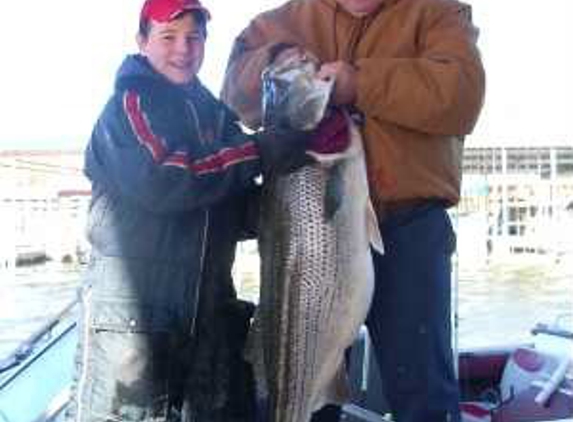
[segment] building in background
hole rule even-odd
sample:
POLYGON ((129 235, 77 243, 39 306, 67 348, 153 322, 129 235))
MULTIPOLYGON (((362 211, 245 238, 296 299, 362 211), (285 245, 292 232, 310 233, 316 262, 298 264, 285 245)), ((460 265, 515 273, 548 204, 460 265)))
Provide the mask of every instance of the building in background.
POLYGON ((507 258, 526 254, 537 257, 549 257, 556 260, 573 253, 573 241, 570 236, 573 228, 573 146, 520 147, 501 146, 496 147, 466 148, 464 155, 464 177, 462 185, 462 198, 457 210, 460 230, 459 243, 460 253, 483 259, 507 258))
MULTIPOLYGON (((573 240, 568 236, 573 230, 573 145, 532 147, 498 146, 466 147, 463 160, 464 172, 461 201, 454 213, 458 234, 458 254, 470 258, 472 262, 485 262, 496 259, 505 260, 512 257, 521 257, 525 254, 537 257, 549 257, 556 260, 573 253, 573 240)), ((77 261, 84 257, 88 248, 85 236, 85 220, 90 197, 90 184, 83 174, 83 151, 0 151, 0 267, 44 259, 77 261)))
POLYGON ((4 234, 0 240, 0 265, 7 267, 49 259, 61 261, 76 261, 82 259, 86 252, 87 245, 84 234, 85 220, 90 197, 90 186, 82 172, 83 154, 78 151, 0 151, 0 231, 4 234))

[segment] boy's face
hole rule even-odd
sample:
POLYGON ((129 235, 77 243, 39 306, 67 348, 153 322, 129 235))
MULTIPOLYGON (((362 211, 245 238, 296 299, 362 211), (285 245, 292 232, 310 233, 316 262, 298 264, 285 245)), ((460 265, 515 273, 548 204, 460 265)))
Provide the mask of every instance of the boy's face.
POLYGON ((169 22, 161 23, 152 21, 147 38, 139 35, 137 40, 141 54, 147 57, 150 63, 155 70, 163 75, 174 84, 185 84, 191 82, 201 67, 204 56, 205 37, 202 28, 197 22, 192 13, 185 13, 180 17, 169 22))

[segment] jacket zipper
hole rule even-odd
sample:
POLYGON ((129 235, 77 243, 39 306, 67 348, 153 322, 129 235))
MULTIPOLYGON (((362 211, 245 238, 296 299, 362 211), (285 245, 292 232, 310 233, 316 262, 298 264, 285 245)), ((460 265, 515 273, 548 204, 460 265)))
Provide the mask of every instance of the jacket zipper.
POLYGON ((193 315, 191 320, 190 335, 192 338, 195 334, 196 324, 199 308, 199 302, 201 294, 201 289, 203 282, 203 277, 204 267, 207 245, 207 241, 209 229, 210 218, 210 214, 208 210, 205 210, 205 223, 202 231, 201 252, 199 266, 198 279, 195 287, 193 315))
MULTIPOLYGON (((201 249, 198 277, 195 287, 192 320, 191 318, 190 336, 193 337, 195 335, 196 325, 199 309, 199 305, 202 289, 206 251, 210 220, 210 214, 208 209, 205 209, 205 220, 202 232, 201 249)), ((186 103, 190 119, 190 124, 192 132, 196 133, 201 144, 205 145, 207 142, 206 138, 203 133, 199 122, 199 118, 193 102, 188 99, 186 103)))

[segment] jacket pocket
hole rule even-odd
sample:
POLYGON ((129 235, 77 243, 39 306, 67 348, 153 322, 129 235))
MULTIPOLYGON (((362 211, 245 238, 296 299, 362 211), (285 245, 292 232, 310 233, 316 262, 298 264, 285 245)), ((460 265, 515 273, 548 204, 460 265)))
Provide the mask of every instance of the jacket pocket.
POLYGON ((168 309, 149 305, 142 305, 135 300, 126 299, 118 300, 100 300, 93 300, 89 317, 87 341, 84 346, 86 351, 86 391, 87 409, 95 420, 149 421, 166 418, 169 413, 169 406, 172 400, 174 366, 173 357, 175 353, 177 337, 173 327, 172 317, 168 309))
POLYGON ((150 304, 143 304, 139 301, 135 299, 119 299, 115 300, 105 299, 96 299, 93 304, 95 309, 91 319, 91 325, 94 330, 103 330, 130 333, 149 333, 168 332, 172 330, 175 318, 173 313, 165 306, 157 306, 150 304))

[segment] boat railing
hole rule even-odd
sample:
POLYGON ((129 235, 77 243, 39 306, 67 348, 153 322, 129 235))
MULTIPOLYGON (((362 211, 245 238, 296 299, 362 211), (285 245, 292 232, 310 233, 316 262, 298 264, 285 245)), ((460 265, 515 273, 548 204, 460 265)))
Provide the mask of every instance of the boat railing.
POLYGON ((543 334, 558 337, 569 340, 573 340, 573 313, 568 312, 558 315, 554 322, 550 324, 538 323, 531 331, 532 335, 543 334))
POLYGON ((60 421, 69 402, 70 394, 72 355, 75 342, 76 318, 76 309, 80 298, 76 298, 63 307, 58 313, 20 344, 7 358, 0 362, 0 422, 39 422, 60 421), (29 393, 34 390, 34 400, 29 402, 29 393), (62 364, 56 363, 57 369, 52 369, 59 358, 62 364))
MULTIPOLYGON (((8 357, 0 361, 0 376, 5 373, 19 366, 30 358, 39 347, 52 339, 55 328, 64 320, 71 315, 72 312, 79 302, 79 298, 76 297, 66 305, 52 318, 17 346, 15 350, 8 355, 8 357)), ((18 372, 15 372, 12 376, 0 381, 0 391, 8 384, 13 377, 17 376, 18 372)), ((73 328, 76 322, 67 327, 67 331, 73 328)))
POLYGON ((532 334, 536 335, 539 334, 546 334, 554 336, 561 337, 566 339, 573 340, 573 332, 561 328, 557 328, 544 324, 538 323, 532 330, 532 334))

